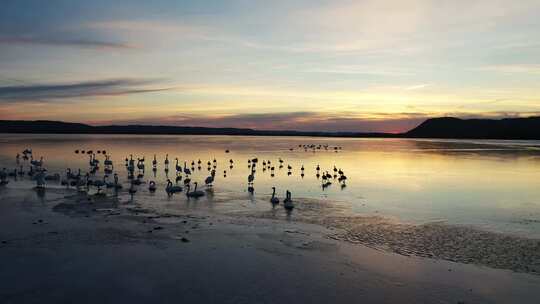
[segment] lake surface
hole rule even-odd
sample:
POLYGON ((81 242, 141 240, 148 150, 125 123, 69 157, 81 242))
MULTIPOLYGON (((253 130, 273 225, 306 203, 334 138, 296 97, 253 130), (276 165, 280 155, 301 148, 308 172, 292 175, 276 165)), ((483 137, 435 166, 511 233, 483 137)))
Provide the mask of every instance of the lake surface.
MULTIPOLYGON (((540 141, 449 140, 308 138, 304 137, 191 136, 127 135, 37 135, 1 134, 0 139, 0 166, 11 170, 17 167, 15 155, 26 148, 32 148, 35 158, 44 157, 45 166, 50 173, 64 173, 65 168, 89 170, 89 155, 73 152, 77 150, 105 150, 111 157, 125 189, 128 182, 124 159, 132 154, 135 159, 145 157, 146 168, 143 180, 155 180, 160 188, 149 198, 151 202, 164 208, 185 208, 188 203, 183 194, 168 199, 164 190, 167 178, 163 163, 167 153, 171 162, 168 177, 174 180, 175 157, 183 168, 185 160, 190 168, 194 160, 196 169, 191 179, 202 184, 208 175, 207 162, 217 160, 217 173, 214 185, 214 196, 203 198, 190 208, 202 207, 235 209, 239 210, 252 208, 271 209, 268 201, 272 186, 276 186, 279 197, 283 199, 285 190, 291 190, 294 200, 311 199, 331 204, 346 204, 352 214, 378 215, 415 223, 444 222, 454 225, 468 225, 491 231, 509 233, 532 238, 540 238, 540 141), (346 188, 341 188, 336 179, 331 186, 323 190, 315 169, 317 165, 333 174, 334 166, 343 170, 347 177, 346 188), (254 186, 254 197, 247 193, 248 159, 259 158, 254 186), (269 169, 263 171, 262 160, 269 160, 276 167, 275 177, 271 177, 269 169), (299 145, 329 145, 328 149, 305 150, 299 145), (157 172, 152 173, 152 160, 155 154, 158 161, 157 172), (202 160, 201 171, 196 168, 198 159, 202 160), (305 168, 305 177, 300 176, 302 164, 305 168), (293 166, 289 176, 287 165, 293 166), (279 169, 280 157, 284 167, 279 169), (334 146, 342 148, 335 153, 334 146), (234 163, 230 170, 230 158, 234 163)), ((26 177, 18 181, 10 181, 9 187, 32 187, 32 181, 26 177)), ((144 184, 136 195, 146 195, 144 184)), ((58 183, 50 182, 47 187, 61 187, 58 183)), ((102 165, 104 158, 102 154, 96 154, 102 165)), ((99 170, 95 178, 103 177, 103 170, 99 170)), ((27 164, 21 160, 25 170, 29 170, 27 164)))

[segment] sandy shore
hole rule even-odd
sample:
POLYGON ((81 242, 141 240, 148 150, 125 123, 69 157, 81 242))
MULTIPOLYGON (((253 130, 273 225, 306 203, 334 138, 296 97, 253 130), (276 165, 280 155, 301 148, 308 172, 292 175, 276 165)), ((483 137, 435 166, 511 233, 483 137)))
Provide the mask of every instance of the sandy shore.
POLYGON ((348 230, 303 222, 242 215, 233 216, 204 211, 188 211, 177 214, 160 214, 129 201, 82 195, 58 189, 48 189, 44 197, 37 196, 35 190, 0 189, 0 303, 97 303, 127 302, 138 303, 158 302, 219 303, 516 303, 537 303, 540 299, 540 276, 437 259, 402 255, 375 249, 328 236, 347 236, 348 230))

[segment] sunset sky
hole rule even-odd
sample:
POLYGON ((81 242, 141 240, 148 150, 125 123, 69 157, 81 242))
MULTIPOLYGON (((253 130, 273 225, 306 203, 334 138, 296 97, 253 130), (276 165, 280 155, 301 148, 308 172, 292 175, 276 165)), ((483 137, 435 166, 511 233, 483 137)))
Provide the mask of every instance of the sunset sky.
POLYGON ((477 117, 506 117, 539 115, 540 109, 540 0, 396 1, 253 1, 45 1, 3 0, 0 5, 0 119, 46 119, 98 124, 123 123, 336 131, 374 131, 397 132, 409 129, 430 116, 477 117))

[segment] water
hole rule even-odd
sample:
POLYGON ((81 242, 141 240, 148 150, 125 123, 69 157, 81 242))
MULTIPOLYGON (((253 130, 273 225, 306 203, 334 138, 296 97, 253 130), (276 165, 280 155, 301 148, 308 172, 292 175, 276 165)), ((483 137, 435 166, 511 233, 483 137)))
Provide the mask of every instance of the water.
MULTIPOLYGON (((126 156, 145 157, 146 169, 144 180, 155 180, 160 190, 148 199, 165 208, 184 208, 188 202, 182 194, 168 199, 163 189, 166 182, 163 161, 167 153, 171 162, 169 177, 174 180, 175 157, 179 158, 182 168, 184 161, 202 161, 202 170, 196 170, 191 179, 202 184, 208 175, 206 162, 216 159, 218 164, 213 196, 203 198, 198 201, 198 206, 242 210, 248 208, 271 209, 268 199, 273 185, 278 189, 278 195, 282 200, 286 189, 292 190, 294 200, 312 200, 330 206, 334 204, 347 205, 346 212, 353 214, 386 216, 413 223, 445 222, 455 225, 468 225, 491 231, 509 233, 532 238, 540 238, 540 141, 372 139, 355 139, 288 137, 111 135, 19 135, 3 134, 0 139, 0 167, 16 168, 15 155, 26 148, 33 148, 35 158, 44 157, 46 167, 50 173, 63 173, 66 167, 88 171, 88 155, 74 154, 74 150, 106 150, 111 157, 126 189, 127 181, 124 160, 126 156), (333 179, 333 185, 323 191, 320 180, 315 175, 317 165, 333 174, 334 165, 344 171, 347 178, 347 187, 342 189, 333 179), (255 194, 252 198, 247 191, 248 159, 255 157, 259 159, 255 182, 255 194), (326 150, 306 151, 298 146, 304 144, 324 144, 343 147, 337 153, 332 149, 326 150), (262 171, 262 160, 270 160, 276 168, 274 179, 270 175, 270 170, 262 171), (150 165, 155 153, 158 160, 158 169, 154 177, 150 165), (278 169, 278 158, 284 159, 283 169, 278 169), (305 168, 304 179, 299 175, 302 164, 305 168), (287 165, 293 166, 291 175, 287 174, 287 165), (233 169, 229 169, 229 158, 234 160, 233 169), (223 177, 223 170, 227 170, 227 176, 223 177)), ((30 179, 10 183, 9 187, 30 187, 30 179)), ((136 195, 144 195, 147 191, 144 184, 136 195)), ((105 157, 98 153, 102 166, 105 157)), ((50 183, 49 187, 60 187, 54 183, 50 183)), ((103 173, 99 171, 96 178, 100 178, 103 173)), ((319 215, 324 217, 324 208, 319 215)))

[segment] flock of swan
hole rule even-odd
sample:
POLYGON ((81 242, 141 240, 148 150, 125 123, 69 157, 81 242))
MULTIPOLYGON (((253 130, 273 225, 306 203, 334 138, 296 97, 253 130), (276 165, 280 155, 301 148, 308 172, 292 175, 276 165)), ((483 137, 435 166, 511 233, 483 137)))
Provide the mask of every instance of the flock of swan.
MULTIPOLYGON (((10 171, 4 168, 0 171, 0 187, 9 184, 9 178, 15 178, 29 176, 36 182, 36 189, 44 190, 47 182, 56 182, 67 187, 75 187, 78 191, 89 193, 91 186, 96 189, 96 195, 104 195, 103 188, 111 188, 119 192, 123 187, 109 154, 104 150, 75 150, 75 154, 88 155, 89 170, 83 174, 79 168, 76 172, 67 167, 63 177, 58 173, 49 174, 44 165, 43 157, 35 160, 31 149, 26 149, 16 155, 16 168, 10 171), (100 161, 96 155, 103 155, 103 178, 97 178, 95 174, 100 170, 100 161), (24 165, 27 165, 28 171, 24 171, 24 165), (112 180, 109 179, 112 174, 112 180)), ((205 196, 207 192, 200 190, 198 181, 192 181, 192 174, 197 170, 201 171, 204 164, 202 160, 181 163, 178 158, 174 158, 174 165, 167 154, 163 160, 164 170, 167 177, 167 183, 164 190, 170 196, 183 191, 188 198, 197 198, 205 196), (172 181, 168 175, 170 170, 175 172, 175 177, 172 181)), ((125 160, 125 167, 127 171, 129 183, 128 193, 133 196, 137 191, 137 187, 144 183, 143 179, 146 168, 144 157, 135 159, 130 154, 125 160)), ((317 179, 321 178, 323 190, 337 181, 341 188, 346 187, 347 178, 343 171, 334 166, 332 170, 323 171, 318 164, 315 169, 317 179)), ((271 178, 275 176, 275 165, 269 160, 260 160, 252 157, 248 162, 249 174, 247 178, 249 194, 254 194, 254 185, 258 164, 261 163, 263 172, 269 170, 271 178)), ((215 179, 218 163, 215 158, 206 162, 209 175, 204 181, 206 191, 211 191, 215 179)), ((282 206, 289 211, 294 209, 291 191, 286 190, 282 206)), ((306 150, 328 149, 330 147, 323 145, 298 145, 306 150)), ((276 195, 276 188, 272 187, 272 194, 270 201, 274 207, 280 204, 280 200, 276 195)), ((158 161, 155 154, 150 164, 155 177, 158 167, 158 161)), ((153 193, 157 191, 158 185, 153 180, 148 182, 148 190, 153 193)), ((284 168, 284 160, 280 158, 276 164, 279 169, 284 168)), ((229 169, 232 170, 235 163, 233 159, 229 159, 229 169)), ((300 170, 302 179, 306 174, 303 164, 300 170)), ((291 175, 292 165, 287 165, 287 174, 291 175)), ((223 176, 227 177, 227 170, 223 170, 223 176)), ((333 150, 337 152, 341 147, 334 147, 333 150)))

